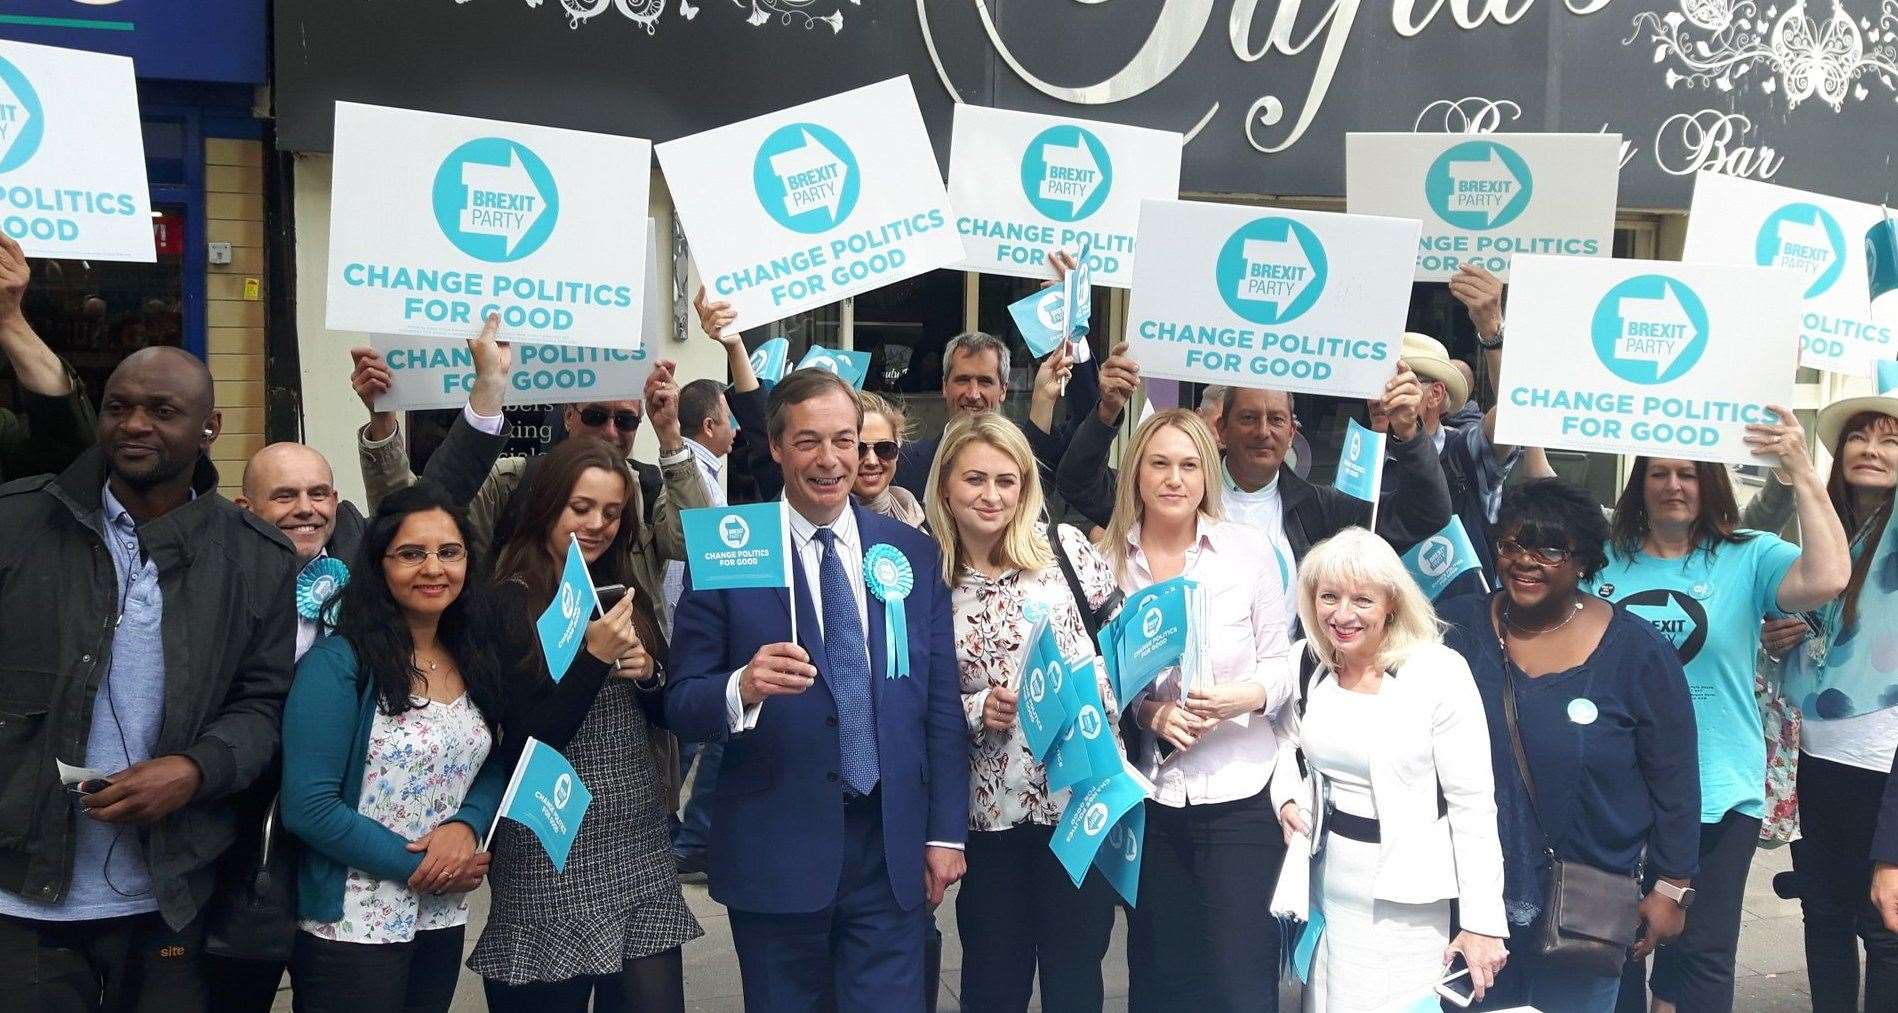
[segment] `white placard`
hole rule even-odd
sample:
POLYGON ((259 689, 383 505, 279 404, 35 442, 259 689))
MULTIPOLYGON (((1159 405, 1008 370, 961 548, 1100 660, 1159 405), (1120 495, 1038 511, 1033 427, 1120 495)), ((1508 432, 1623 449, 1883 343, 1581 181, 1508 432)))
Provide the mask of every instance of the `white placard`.
POLYGON ((1870 374, 1873 361, 1895 357, 1893 326, 1873 320, 1863 239, 1884 214, 1880 207, 1710 172, 1697 175, 1683 257, 1689 261, 1758 265, 1793 270, 1804 281, 1799 365, 1812 368, 1861 375, 1870 374))
POLYGON ((963 253, 934 156, 908 78, 893 79, 658 145, 657 152, 701 276, 712 299, 730 302, 740 327, 751 328, 960 261, 963 253))
POLYGON ((1529 256, 1516 258, 1505 327, 1508 341, 1501 371, 1496 439, 1505 444, 1746 464, 1761 463, 1742 443, 1746 424, 1773 421, 1766 404, 1792 404, 1801 281, 1790 272, 1762 267, 1529 256))
POLYGON ((1139 230, 1141 241, 1128 313, 1127 336, 1143 375, 1199 382, 1355 397, 1378 396, 1394 370, 1409 305, 1418 222, 1411 220, 1182 201, 1143 201, 1139 230))
POLYGON ((641 326, 651 145, 644 140, 546 127, 339 102, 336 117, 326 326, 331 330, 467 340, 489 312, 500 313, 504 340, 622 348, 638 348, 641 326))
MULTIPOLYGON (((642 345, 632 349, 566 346, 550 344, 517 344, 513 346, 514 366, 503 401, 509 405, 640 399, 653 364, 648 350, 657 342, 667 323, 659 296, 655 220, 647 218, 646 269, 642 303, 647 309, 642 345)), ((405 340, 395 336, 374 335, 370 341, 391 370, 390 389, 376 401, 376 410, 421 410, 458 407, 465 403, 475 380, 471 352, 464 345, 452 345, 430 340, 405 340)))
POLYGON ((1620 164, 1619 134, 1543 134, 1353 133, 1346 134, 1346 185, 1350 212, 1418 218, 1422 225, 1415 276, 1418 281, 1443 281, 1453 276, 1462 263, 1475 263, 1506 279, 1513 254, 1611 256, 1620 164))
POLYGON ((967 258, 958 266, 979 272, 1040 279, 1051 277, 1046 258, 1057 249, 1073 253, 1085 242, 1091 243, 1092 283, 1121 289, 1131 287, 1140 201, 1178 198, 1183 136, 1176 132, 959 104, 954 109, 948 191, 967 258))
POLYGON ((133 61, 124 57, 0 40, 0 229, 20 243, 27 256, 154 263, 156 256, 133 61))

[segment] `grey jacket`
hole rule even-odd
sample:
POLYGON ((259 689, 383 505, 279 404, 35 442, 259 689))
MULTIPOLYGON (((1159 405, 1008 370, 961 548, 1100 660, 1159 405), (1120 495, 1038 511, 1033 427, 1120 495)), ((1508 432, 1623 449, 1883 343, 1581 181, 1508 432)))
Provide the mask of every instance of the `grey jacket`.
MULTIPOLYGON (((293 593, 297 564, 287 539, 217 494, 217 470, 201 458, 192 484, 198 498, 139 527, 143 549, 157 565, 163 602, 164 714, 154 756, 184 755, 202 771, 202 784, 192 801, 144 832, 145 853, 165 921, 180 929, 196 917, 212 891, 216 861, 233 840, 237 818, 229 797, 255 781, 278 751, 281 707, 291 681, 295 631, 293 593)), ((77 815, 56 774, 55 759, 84 758, 96 692, 109 666, 118 602, 116 569, 103 541, 101 501, 107 471, 103 453, 94 447, 58 475, 39 475, 0 487, 0 888, 34 901, 57 902, 70 887, 77 815)))

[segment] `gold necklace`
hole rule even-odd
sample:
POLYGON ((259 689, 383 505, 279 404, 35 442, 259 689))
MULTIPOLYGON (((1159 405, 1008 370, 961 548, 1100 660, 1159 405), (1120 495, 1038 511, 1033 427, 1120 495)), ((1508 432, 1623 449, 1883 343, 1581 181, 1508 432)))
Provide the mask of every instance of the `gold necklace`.
POLYGON ((1519 634, 1534 635, 1540 635, 1559 631, 1571 622, 1584 608, 1584 602, 1580 600, 1575 600, 1573 609, 1559 622, 1544 628, 1531 628, 1520 626, 1513 621, 1510 607, 1506 604, 1502 611, 1502 617, 1505 625, 1519 634))

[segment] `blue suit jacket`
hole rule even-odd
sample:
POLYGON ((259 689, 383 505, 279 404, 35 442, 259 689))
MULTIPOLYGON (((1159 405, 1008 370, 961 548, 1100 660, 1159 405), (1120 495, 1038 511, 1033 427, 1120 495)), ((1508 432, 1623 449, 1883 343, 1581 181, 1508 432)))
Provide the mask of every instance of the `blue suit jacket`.
MULTIPOLYGON (((820 677, 808 691, 765 699, 755 728, 730 734, 725 694, 732 673, 748 664, 760 646, 790 640, 790 593, 782 588, 693 591, 688 580, 676 614, 665 708, 669 726, 684 740, 726 740, 713 802, 708 862, 712 897, 735 910, 763 913, 810 913, 831 906, 837 893, 845 847, 837 705, 825 677, 829 667, 803 568, 794 558, 799 642, 812 658, 820 677)), ((895 899, 906 910, 924 901, 924 842, 964 842, 967 832, 969 758, 960 697, 949 589, 942 580, 938 546, 926 534, 853 505, 862 546, 888 543, 908 557, 916 580, 905 604, 911 663, 908 678, 886 678, 885 605, 869 594, 867 639, 876 714, 885 859, 895 899)))

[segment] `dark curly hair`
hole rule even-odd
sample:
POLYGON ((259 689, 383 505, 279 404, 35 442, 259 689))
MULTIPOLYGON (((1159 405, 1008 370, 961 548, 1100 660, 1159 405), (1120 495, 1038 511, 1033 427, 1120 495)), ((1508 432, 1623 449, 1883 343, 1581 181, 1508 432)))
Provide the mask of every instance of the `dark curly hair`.
POLYGON ((439 618, 438 639, 454 658, 472 699, 491 726, 498 723, 502 701, 500 671, 493 636, 498 627, 485 566, 464 509, 436 483, 423 479, 386 497, 367 526, 357 558, 351 562, 351 578, 325 607, 326 626, 348 641, 356 654, 359 680, 371 680, 384 714, 395 715, 413 708, 412 694, 423 676, 413 663, 414 645, 410 631, 383 575, 384 558, 404 521, 411 515, 439 509, 453 520, 468 551, 467 571, 460 593, 439 618))
POLYGON ((1580 571, 1580 582, 1588 582, 1607 564, 1606 549, 1610 536, 1610 526, 1592 495, 1583 487, 1567 480, 1552 477, 1528 482, 1506 491, 1496 529, 1499 540, 1513 532, 1515 540, 1527 547, 1568 548, 1580 571))

